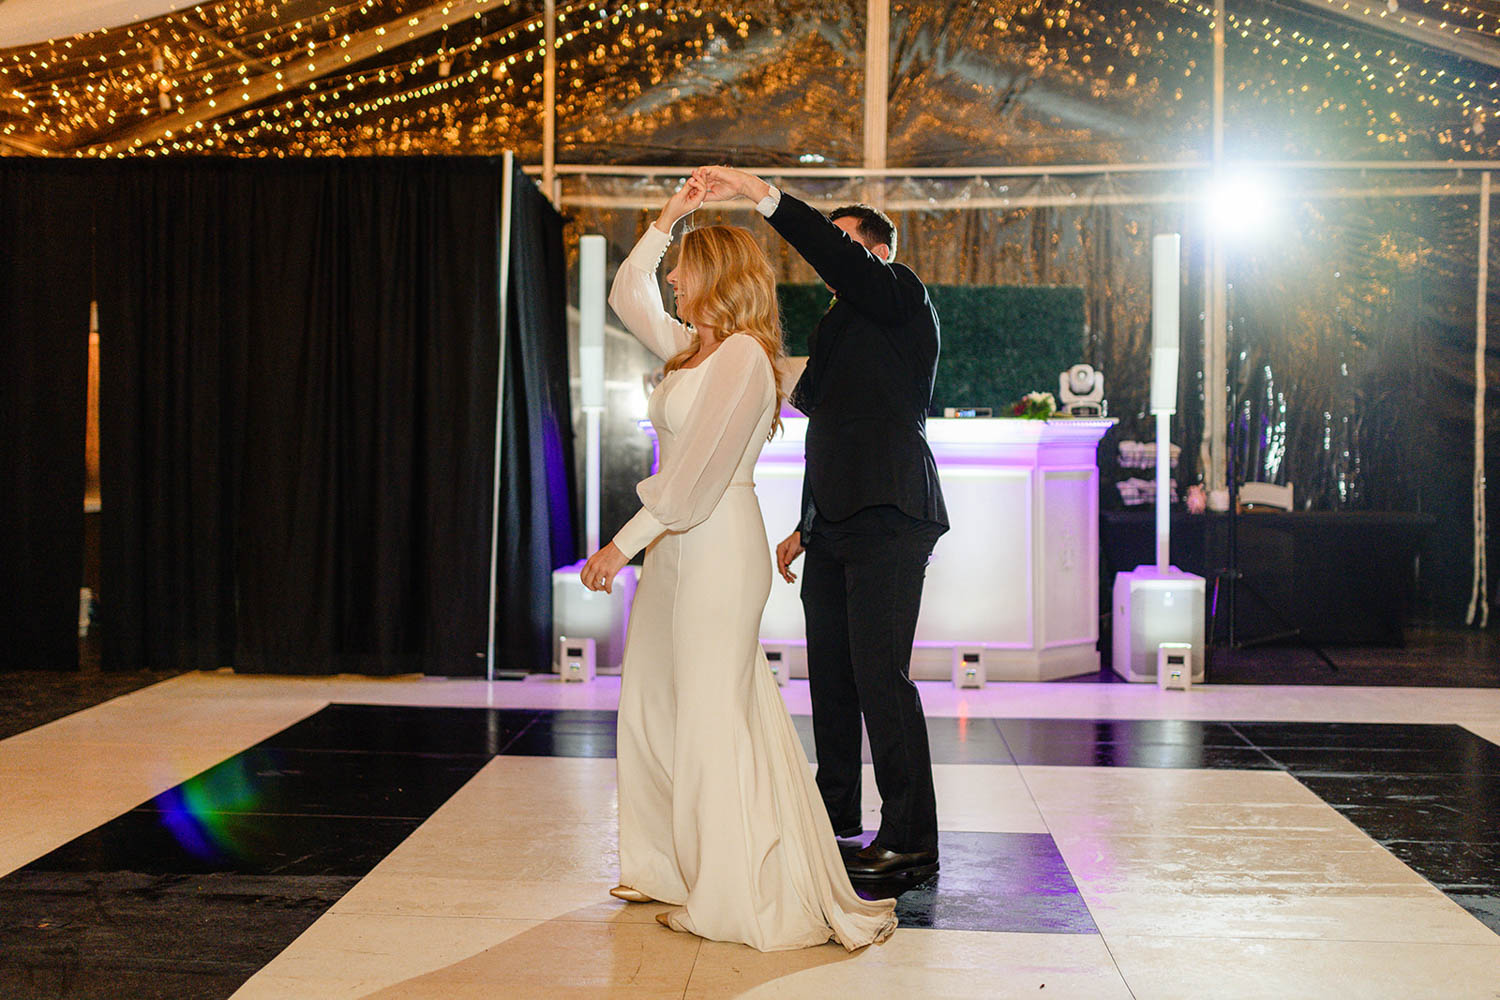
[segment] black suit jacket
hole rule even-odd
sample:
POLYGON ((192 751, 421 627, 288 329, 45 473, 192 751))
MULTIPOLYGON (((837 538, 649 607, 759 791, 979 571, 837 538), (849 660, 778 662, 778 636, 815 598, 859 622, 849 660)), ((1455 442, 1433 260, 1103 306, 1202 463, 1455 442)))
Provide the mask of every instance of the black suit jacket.
POLYGON ((836 299, 810 338, 808 366, 790 395, 793 405, 808 415, 803 512, 799 530, 808 532, 813 505, 823 518, 838 522, 868 507, 891 505, 910 517, 948 527, 947 516, 934 459, 924 435, 940 344, 938 319, 922 281, 904 264, 882 262, 812 207, 784 192, 769 221, 836 293, 836 299))

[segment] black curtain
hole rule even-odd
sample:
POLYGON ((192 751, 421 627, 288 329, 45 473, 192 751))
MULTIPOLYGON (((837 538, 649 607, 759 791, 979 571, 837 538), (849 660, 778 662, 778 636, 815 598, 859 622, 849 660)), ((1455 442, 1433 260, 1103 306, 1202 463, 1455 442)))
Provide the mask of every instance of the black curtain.
POLYGON ((496 664, 505 669, 547 673, 551 669, 552 569, 576 561, 577 491, 575 487, 566 319, 567 275, 563 237, 564 219, 517 166, 514 179, 505 390, 502 421, 500 572, 497 588, 496 664))
POLYGON ((244 368, 244 486, 237 544, 240 608, 236 668, 247 671, 472 674, 481 671, 485 640, 499 264, 500 175, 493 161, 424 163, 376 160, 334 169, 314 163, 264 193, 286 203, 257 210, 263 228, 253 243, 287 249, 265 261, 265 289, 277 289, 260 325, 274 334, 254 338, 244 368))
POLYGON ((238 469, 235 379, 248 342, 255 332, 254 308, 267 295, 254 289, 257 254, 247 225, 249 213, 235 181, 240 169, 228 164, 139 164, 100 165, 96 213, 100 220, 100 427, 102 663, 106 669, 196 669, 231 665, 235 632, 234 521, 238 469))
POLYGON ((0 669, 76 669, 79 589, 82 574, 85 422, 89 305, 91 300, 89 174, 77 169, 45 170, 29 160, 0 160, 0 587, 0 669))
MULTIPOLYGON (((498 321, 502 169, 496 159, 347 160, 297 162, 185 161, 112 165, 105 190, 118 255, 105 301, 112 328, 101 395, 106 665, 200 667, 228 663, 244 671, 481 674, 486 640, 498 321)), ((546 479, 565 501, 534 510, 548 437, 571 442, 564 356, 560 407, 553 344, 564 344, 561 277, 555 290, 534 287, 514 300, 509 435, 520 439, 508 454, 500 579, 529 580, 572 557, 571 484, 546 479), (511 544, 512 536, 534 537, 539 526, 549 545, 511 544), (552 552, 554 530, 570 544, 552 552)), ((512 229, 527 275, 562 274, 560 222, 532 206, 512 229)), ((534 609, 501 608, 503 650, 528 667, 544 662, 550 633, 537 634, 534 609)), ((540 196, 523 180, 516 201, 540 196)))

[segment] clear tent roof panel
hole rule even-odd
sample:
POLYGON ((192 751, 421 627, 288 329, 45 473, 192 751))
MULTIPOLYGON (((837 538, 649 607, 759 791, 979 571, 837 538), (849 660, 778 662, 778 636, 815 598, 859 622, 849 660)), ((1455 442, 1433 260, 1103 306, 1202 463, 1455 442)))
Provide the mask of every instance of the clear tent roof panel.
MULTIPOLYGON (((529 163, 542 159, 542 8, 535 0, 319 4, 226 0, 80 36, 0 51, 0 137, 10 152, 278 155, 518 152, 529 163)), ((1166 161, 1207 158, 1212 98, 1212 6, 1183 0, 1151 0, 1124 6, 1097 1, 892 3, 887 156, 889 166, 1166 161)), ((863 163, 864 4, 757 0, 715 10, 683 2, 654 3, 558 2, 557 157, 560 163, 687 164, 709 160, 858 167, 863 163)), ((1500 69, 1318 8, 1316 0, 1253 1, 1229 6, 1226 54, 1226 151, 1256 158, 1419 159, 1495 155, 1500 69)), ((1407 2, 1411 15, 1448 18, 1475 49, 1500 53, 1493 3, 1407 2)))

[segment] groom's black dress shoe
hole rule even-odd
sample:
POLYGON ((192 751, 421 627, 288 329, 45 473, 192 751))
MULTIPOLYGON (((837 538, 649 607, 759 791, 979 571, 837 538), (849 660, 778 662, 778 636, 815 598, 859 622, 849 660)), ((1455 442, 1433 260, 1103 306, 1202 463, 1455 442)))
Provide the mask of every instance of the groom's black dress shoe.
POLYGON ((892 878, 921 878, 934 874, 939 870, 938 857, 935 851, 900 853, 878 846, 872 845, 845 858, 846 871, 852 880, 872 880, 892 878))
POLYGON ((862 825, 855 825, 842 830, 835 830, 835 837, 838 839, 855 839, 861 837, 864 832, 862 825))

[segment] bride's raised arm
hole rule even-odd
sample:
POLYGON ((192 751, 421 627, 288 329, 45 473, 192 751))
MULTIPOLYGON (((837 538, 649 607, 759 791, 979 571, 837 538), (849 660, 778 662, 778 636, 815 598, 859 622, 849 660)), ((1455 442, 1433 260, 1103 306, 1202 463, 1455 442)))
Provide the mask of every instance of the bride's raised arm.
POLYGON ((672 240, 671 230, 680 219, 701 205, 706 191, 700 182, 690 179, 670 197, 656 221, 648 227, 617 272, 608 299, 610 305, 629 331, 658 357, 667 360, 684 350, 691 341, 691 334, 683 323, 669 314, 664 306, 657 274, 661 260, 672 240))

